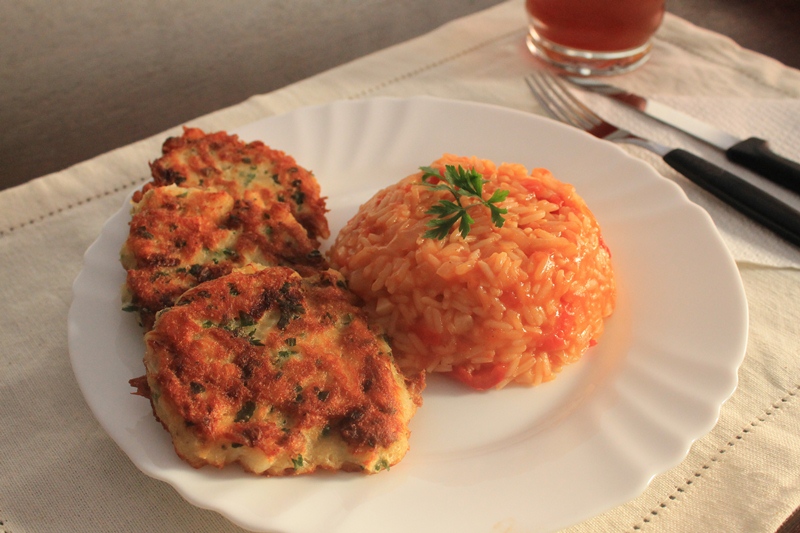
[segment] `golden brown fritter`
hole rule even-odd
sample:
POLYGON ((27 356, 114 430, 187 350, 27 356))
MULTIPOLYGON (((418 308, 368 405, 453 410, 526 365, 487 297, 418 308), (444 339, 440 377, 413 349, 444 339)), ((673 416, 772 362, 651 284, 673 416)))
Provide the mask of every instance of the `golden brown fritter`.
MULTIPOLYGON (((162 148, 163 156, 150 164, 154 180, 143 189, 173 184, 183 187, 213 187, 226 191, 237 199, 243 198, 245 191, 254 191, 261 195, 265 204, 284 203, 312 238, 327 238, 330 234, 325 214, 326 210, 325 201, 320 195, 320 187, 312 173, 302 167, 290 156, 281 151, 270 148, 260 141, 245 143, 236 136, 224 132, 206 133, 196 128, 185 128, 182 137, 171 137, 165 141, 162 148)), ((134 201, 138 201, 138 196, 134 196, 134 201)))
MULTIPOLYGON (((259 474, 284 475, 308 473, 317 469, 359 471, 374 473, 397 463, 408 450, 408 423, 421 399, 422 375, 409 383, 397 371, 388 345, 381 334, 371 329, 340 274, 330 269, 305 279, 289 268, 251 266, 197 286, 184 294, 176 305, 159 313, 154 329, 145 336, 147 384, 155 415, 171 434, 177 453, 194 467, 240 463, 245 470, 259 474)), ((145 389, 140 380, 133 385, 145 389)))
POLYGON ((199 283, 230 273, 233 269, 252 263, 289 266, 307 274, 328 266, 318 250, 318 242, 309 238, 306 232, 294 218, 285 204, 279 202, 265 207, 261 195, 246 190, 242 199, 235 199, 224 191, 180 188, 174 185, 149 189, 133 207, 129 236, 121 252, 121 262, 127 271, 125 305, 126 310, 138 312, 142 325, 149 330, 158 311, 173 304, 183 292, 199 283))

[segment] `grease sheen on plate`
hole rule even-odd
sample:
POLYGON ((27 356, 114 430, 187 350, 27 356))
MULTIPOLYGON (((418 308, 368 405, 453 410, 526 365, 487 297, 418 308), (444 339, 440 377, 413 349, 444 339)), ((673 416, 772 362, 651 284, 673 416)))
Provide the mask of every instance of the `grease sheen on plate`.
POLYGON ((601 343, 552 382, 532 389, 512 388, 486 394, 473 394, 448 381, 430 378, 424 405, 412 422, 412 448, 404 460, 388 475, 365 478, 326 475, 287 479, 262 479, 234 470, 191 469, 174 454, 168 435, 153 419, 147 403, 131 395, 126 381, 141 374, 141 333, 131 316, 120 312, 119 289, 125 277, 116 257, 128 230, 128 202, 107 223, 86 254, 84 269, 76 280, 69 320, 70 356, 79 385, 100 424, 144 473, 169 483, 190 503, 217 511, 244 528, 261 531, 371 531, 378 522, 384 531, 490 531, 496 523, 513 523, 521 529, 557 530, 637 496, 654 476, 681 461, 692 442, 713 428, 721 405, 733 391, 746 344, 747 314, 743 290, 736 267, 705 211, 690 203, 678 187, 617 147, 535 115, 486 105, 422 97, 406 99, 381 98, 331 103, 265 119, 234 131, 247 141, 258 139, 290 154, 317 176, 331 211, 329 219, 333 236, 373 193, 447 152, 549 168, 558 179, 573 184, 591 207, 612 250, 619 286, 618 304, 601 343))

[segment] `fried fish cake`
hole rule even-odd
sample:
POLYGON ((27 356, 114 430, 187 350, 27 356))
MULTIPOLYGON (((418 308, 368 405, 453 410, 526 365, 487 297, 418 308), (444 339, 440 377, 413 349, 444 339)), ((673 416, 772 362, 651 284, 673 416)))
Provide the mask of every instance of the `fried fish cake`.
POLYGON ((375 473, 399 462, 408 449, 408 423, 421 400, 422 375, 410 382, 398 373, 384 336, 372 330, 338 271, 328 270, 304 279, 289 268, 251 266, 188 290, 176 305, 160 313, 152 331, 146 334, 146 378, 154 413, 171 435, 177 454, 193 466, 239 464, 247 471, 268 475, 290 475, 307 473, 320 469, 375 473))
POLYGON ((183 187, 212 187, 226 191, 235 198, 242 198, 245 191, 253 191, 263 196, 265 204, 284 203, 312 238, 327 238, 330 234, 325 214, 327 210, 324 199, 320 195, 320 187, 312 173, 302 167, 290 156, 281 151, 270 148, 260 141, 245 143, 236 136, 224 132, 206 133, 196 128, 184 128, 184 135, 167 139, 162 146, 163 156, 151 163, 153 182, 145 186, 144 191, 150 188, 173 184, 183 187))
POLYGON ((187 189, 172 185, 150 189, 134 205, 128 238, 121 252, 121 261, 127 273, 124 303, 125 309, 138 312, 141 324, 147 329, 151 327, 156 313, 163 308, 171 306, 183 292, 199 283, 230 273, 234 269, 252 263, 289 266, 309 274, 320 268, 328 268, 318 248, 318 241, 309 237, 284 204, 278 202, 265 207, 261 196, 251 191, 246 191, 241 199, 235 199, 226 192, 209 189, 187 189))

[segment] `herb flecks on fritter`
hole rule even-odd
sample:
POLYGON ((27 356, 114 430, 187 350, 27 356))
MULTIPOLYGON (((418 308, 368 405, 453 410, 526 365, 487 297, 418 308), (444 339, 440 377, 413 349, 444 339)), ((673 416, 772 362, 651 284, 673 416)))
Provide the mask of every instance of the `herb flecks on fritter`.
POLYGON ((290 156, 281 151, 273 149, 259 141, 245 143, 236 136, 224 132, 206 133, 196 128, 184 128, 184 135, 167 139, 162 148, 163 156, 151 163, 151 172, 154 180, 144 188, 173 184, 183 187, 214 187, 228 192, 235 198, 242 198, 245 191, 253 191, 262 196, 265 204, 284 203, 312 238, 327 238, 330 234, 325 214, 326 210, 325 201, 320 195, 320 187, 312 173, 302 167, 290 156))
POLYGON ((318 249, 319 243, 309 238, 306 232, 294 218, 285 204, 275 203, 266 207, 261 196, 251 191, 246 191, 242 199, 235 199, 225 192, 211 189, 185 189, 173 185, 149 189, 133 207, 129 236, 121 252, 121 261, 127 272, 125 303, 126 310, 138 312, 143 326, 149 330, 157 312, 172 305, 183 292, 199 283, 230 273, 234 269, 252 263, 289 266, 305 273, 312 273, 318 268, 328 268, 318 249))
POLYGON ((244 469, 258 474, 287 475, 312 472, 317 469, 359 471, 374 473, 397 463, 408 450, 408 423, 420 401, 421 377, 410 383, 397 372, 389 347, 382 334, 371 329, 340 274, 330 269, 305 279, 289 268, 252 266, 200 285, 185 293, 175 306, 160 313, 154 327, 145 337, 147 385, 156 416, 171 434, 177 453, 194 467, 240 463, 244 469))

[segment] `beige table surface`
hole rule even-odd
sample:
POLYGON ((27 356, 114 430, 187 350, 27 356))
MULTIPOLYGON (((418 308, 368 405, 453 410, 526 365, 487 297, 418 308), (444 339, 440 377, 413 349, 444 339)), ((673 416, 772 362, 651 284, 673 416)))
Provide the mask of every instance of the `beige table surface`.
MULTIPOLYGON (((67 315, 72 299, 71 284, 82 268, 82 255, 99 233, 104 222, 121 207, 127 193, 148 179, 147 162, 157 157, 163 138, 180 130, 176 128, 27 184, 0 192, 0 297, 4 311, 0 327, 0 533, 83 531, 177 531, 212 532, 240 530, 220 515, 188 505, 169 485, 144 476, 103 431, 87 407, 72 373, 67 346, 67 315)), ((568 531, 715 531, 774 532, 800 503, 800 353, 800 252, 739 217, 646 153, 628 149, 684 188, 689 197, 709 210, 737 262, 747 296, 750 316, 749 341, 736 392, 722 407, 717 426, 696 442, 683 462, 656 477, 641 496, 572 527, 568 531)), ((314 104, 383 95, 403 97, 422 94, 501 105, 541 114, 521 78, 537 66, 524 47, 525 23, 521 1, 514 0, 447 25, 431 33, 265 95, 189 122, 206 130, 233 129, 263 117, 314 104)), ((783 154, 799 159, 797 114, 800 95, 800 73, 766 57, 740 48, 728 39, 669 15, 657 35, 653 59, 638 71, 614 80, 620 85, 670 101, 738 134, 767 136, 783 154)), ((718 158, 696 142, 657 125, 637 123, 655 138, 718 158)), ((537 531, 517 524, 512 517, 498 516, 495 531, 537 531)), ((797 206, 797 197, 742 173, 797 206)), ((608 107, 609 118, 635 123, 637 119, 608 107)))

